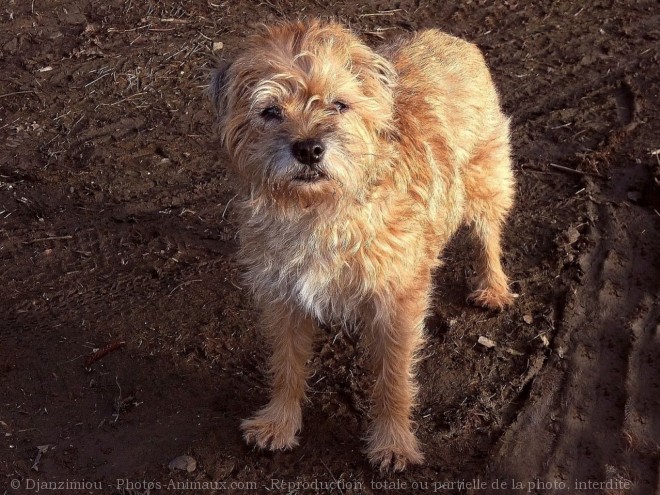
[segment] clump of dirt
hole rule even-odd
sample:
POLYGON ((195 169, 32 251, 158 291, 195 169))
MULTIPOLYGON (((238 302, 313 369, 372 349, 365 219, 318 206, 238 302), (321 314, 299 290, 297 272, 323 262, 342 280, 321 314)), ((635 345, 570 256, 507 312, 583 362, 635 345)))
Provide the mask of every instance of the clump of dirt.
POLYGON ((597 2, 583 6, 570 2, 339 2, 146 2, 57 0, 45 3, 10 2, 0 14, 0 214, 1 338, 0 485, 21 494, 37 482, 91 481, 90 493, 189 493, 192 483, 214 483, 233 492, 371 493, 422 488, 460 492, 460 483, 479 478, 487 486, 471 485, 472 492, 498 491, 493 483, 517 480, 525 493, 577 492, 593 482, 594 491, 646 494, 658 489, 660 457, 659 262, 660 188, 657 97, 659 91, 657 7, 654 2, 597 2), (213 130, 214 117, 203 93, 215 58, 230 58, 256 23, 299 16, 333 16, 349 24, 372 44, 411 30, 436 27, 473 41, 483 49, 512 120, 519 198, 505 234, 505 263, 519 297, 515 307, 498 315, 467 306, 471 243, 462 232, 452 241, 439 274, 419 378, 422 385, 415 417, 427 464, 384 478, 372 470, 362 453, 371 381, 358 337, 330 328, 319 342, 300 447, 292 452, 264 453, 246 447, 237 424, 265 402, 268 385, 265 370, 267 353, 253 305, 241 284, 233 258, 236 251, 233 183, 213 130), (170 471, 170 462, 191 456, 184 466, 170 471))

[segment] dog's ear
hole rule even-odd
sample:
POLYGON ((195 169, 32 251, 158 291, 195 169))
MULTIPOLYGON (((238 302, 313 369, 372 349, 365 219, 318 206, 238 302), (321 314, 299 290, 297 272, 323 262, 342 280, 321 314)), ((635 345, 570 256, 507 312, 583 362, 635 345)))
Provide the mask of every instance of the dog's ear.
POLYGON ((398 76, 395 68, 392 63, 379 54, 373 52, 372 66, 378 80, 387 90, 392 91, 397 83, 398 76))
POLYGON ((378 116, 378 120, 382 122, 389 122, 394 112, 394 90, 397 84, 398 76, 394 65, 383 56, 364 45, 361 44, 354 48, 351 58, 353 69, 362 84, 362 91, 370 100, 373 107, 373 114, 378 116))
POLYGON ((230 62, 224 61, 220 61, 217 68, 213 69, 211 73, 211 81, 207 91, 219 118, 220 118, 225 114, 227 107, 228 74, 231 64, 230 62))

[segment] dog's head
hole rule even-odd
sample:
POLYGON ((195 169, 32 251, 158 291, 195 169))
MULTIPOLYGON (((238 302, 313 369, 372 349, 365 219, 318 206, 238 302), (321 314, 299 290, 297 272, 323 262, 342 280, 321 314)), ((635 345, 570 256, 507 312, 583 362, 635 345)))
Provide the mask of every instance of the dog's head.
POLYGON ((307 207, 335 202, 340 198, 359 199, 368 189, 368 183, 378 180, 380 171, 385 165, 384 136, 392 130, 393 92, 396 76, 393 65, 357 39, 350 31, 337 24, 313 21, 305 23, 299 22, 267 27, 250 39, 244 52, 226 68, 217 70, 213 75, 210 91, 220 118, 221 135, 233 166, 252 197, 285 207, 307 207))

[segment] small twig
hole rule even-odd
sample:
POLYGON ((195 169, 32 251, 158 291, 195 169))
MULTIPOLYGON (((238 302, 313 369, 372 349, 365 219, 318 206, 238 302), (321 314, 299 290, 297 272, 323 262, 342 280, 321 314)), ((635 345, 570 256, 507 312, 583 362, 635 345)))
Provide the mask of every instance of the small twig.
POLYGON ((186 49, 184 44, 184 48, 182 48, 165 59, 165 61, 167 61, 171 59, 180 53, 184 52, 186 49))
POLYGON ((12 124, 16 123, 20 118, 21 117, 17 118, 13 121, 4 125, 1 128, 0 126, 0 130, 5 128, 6 127, 7 127, 12 124))
POLYGON ((146 94, 146 92, 139 92, 113 103, 102 103, 98 105, 95 109, 96 109, 101 106, 114 106, 141 95, 146 94))
POLYGON ((393 9, 391 10, 379 11, 375 13, 371 13, 361 14, 357 17, 366 17, 379 16, 392 15, 397 12, 401 11, 403 9, 393 9))
POLYGON ((81 358, 85 357, 85 355, 82 355, 82 354, 78 356, 69 360, 64 361, 57 363, 60 364, 67 364, 76 361, 81 358))
POLYGON ((86 115, 84 112, 83 113, 79 119, 73 124, 70 127, 67 133, 67 137, 70 134, 75 127, 86 115))
POLYGON ((115 418, 114 422, 116 423, 118 420, 121 411, 122 397, 122 390, 120 385, 118 381, 118 376, 116 376, 115 379, 117 385, 119 390, 119 395, 115 400, 115 408, 116 410, 114 414, 115 418))
POLYGON ((128 32, 135 31, 141 29, 149 28, 151 25, 150 23, 148 24, 129 29, 123 30, 122 30, 115 28, 108 28, 108 33, 115 32, 128 32))
POLYGON ((71 239, 74 237, 71 235, 66 235, 64 236, 56 236, 41 238, 23 242, 27 245, 39 242, 55 240, 64 240, 71 239))
POLYGON ((559 165, 553 163, 549 163, 549 166, 556 169, 566 172, 584 176, 586 175, 589 176, 593 176, 601 178, 605 178, 601 175, 596 173, 586 172, 581 171, 567 167, 559 165))
POLYGON ((185 24, 189 22, 191 22, 187 20, 174 18, 163 18, 159 19, 161 22, 170 23, 174 23, 185 24))
POLYGON ((39 464, 43 454, 53 447, 52 445, 48 444, 47 445, 37 446, 38 451, 34 462, 32 466, 31 465, 31 469, 35 471, 39 471, 39 464))
POLYGON ((182 283, 176 286, 169 294, 169 295, 173 294, 176 290, 184 286, 197 282, 202 282, 202 280, 200 279, 193 279, 195 280, 190 280, 182 283))
POLYGON ((106 72, 92 81, 88 83, 83 87, 86 88, 91 85, 103 78, 111 74, 111 72, 106 72))
POLYGON ((323 460, 324 459, 320 459, 321 462, 328 472, 334 481, 340 493, 343 495, 344 492, 339 488, 339 484, 337 479, 323 460))
POLYGON ((37 94, 37 91, 27 90, 26 91, 22 91, 9 93, 1 95, 0 94, 0 98, 2 98, 17 95, 21 94, 25 94, 30 93, 37 94))
POLYGON ((119 349, 125 345, 126 341, 116 341, 99 349, 88 357, 85 362, 85 367, 90 368, 92 364, 98 361, 110 353, 115 351, 119 349))
POLYGON ((366 31, 365 34, 367 34, 381 38, 385 38, 384 37, 383 33, 387 31, 392 30, 399 29, 396 27, 381 27, 377 28, 373 31, 366 31))

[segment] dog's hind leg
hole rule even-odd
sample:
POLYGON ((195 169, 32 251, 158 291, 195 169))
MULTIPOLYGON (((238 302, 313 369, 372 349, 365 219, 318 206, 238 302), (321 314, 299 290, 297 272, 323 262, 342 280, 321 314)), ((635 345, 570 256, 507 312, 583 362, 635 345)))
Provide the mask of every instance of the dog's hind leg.
POLYGON ((466 209, 465 218, 471 229, 479 248, 477 255, 478 282, 476 289, 470 294, 468 301, 487 308, 500 310, 512 303, 514 296, 509 290, 507 277, 503 270, 501 260, 502 255, 501 240, 502 229, 507 215, 513 204, 515 183, 511 166, 507 121, 503 120, 501 128, 492 139, 481 145, 476 151, 471 161, 466 168, 465 180, 466 196, 466 209))

